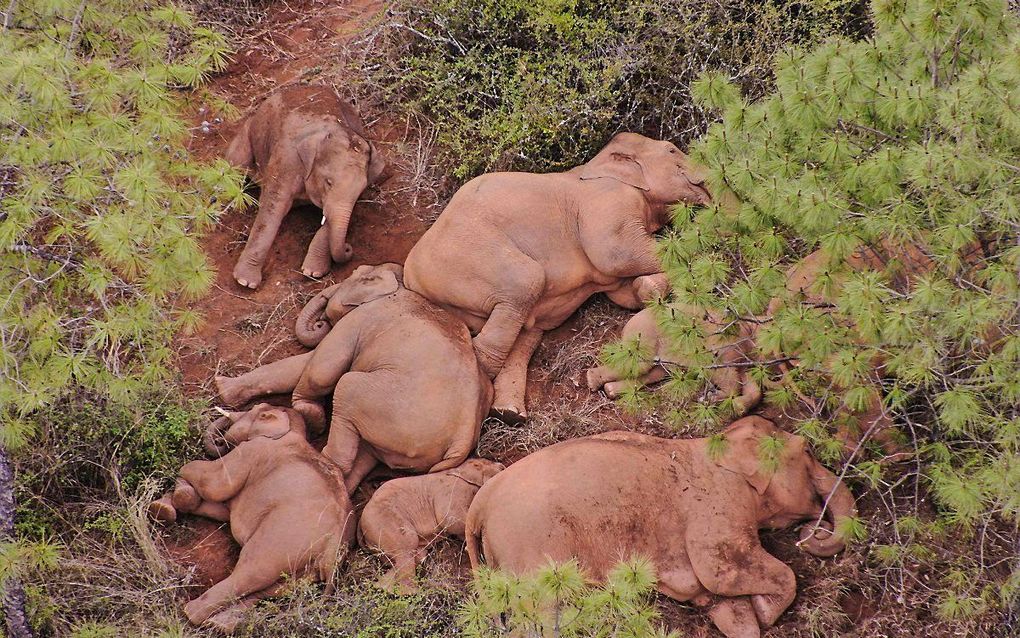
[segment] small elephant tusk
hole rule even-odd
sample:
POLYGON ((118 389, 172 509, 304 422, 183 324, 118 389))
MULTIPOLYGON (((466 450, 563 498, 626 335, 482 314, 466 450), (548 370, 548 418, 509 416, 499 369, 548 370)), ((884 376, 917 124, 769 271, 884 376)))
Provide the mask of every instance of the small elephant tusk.
POLYGON ((227 417, 229 417, 229 412, 219 406, 213 406, 213 410, 222 416, 227 417))
POLYGON ((320 222, 320 226, 324 225, 326 220, 326 216, 324 214, 320 222))

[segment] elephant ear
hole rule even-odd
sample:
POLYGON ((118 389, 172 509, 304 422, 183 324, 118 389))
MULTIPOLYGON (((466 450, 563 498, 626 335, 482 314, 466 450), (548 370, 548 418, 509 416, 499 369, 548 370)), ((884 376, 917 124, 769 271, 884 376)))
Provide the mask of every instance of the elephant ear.
POLYGON ((397 276, 393 271, 387 269, 375 268, 371 274, 365 276, 353 287, 349 293, 344 295, 342 301, 343 305, 356 306, 361 305, 396 292, 400 286, 397 276))
POLYGON ((737 421, 724 431, 727 444, 723 454, 715 462, 725 469, 743 476, 759 495, 764 494, 770 483, 774 473, 763 467, 760 458, 760 446, 762 439, 776 430, 775 426, 765 419, 758 417, 746 417, 737 421))
POLYGON ((481 488, 484 480, 481 476, 475 476, 471 475, 479 473, 469 473, 460 468, 456 468, 448 471, 448 474, 457 478, 477 488, 481 488))
POLYGON ((318 151, 319 147, 323 140, 330 137, 333 133, 329 133, 324 137, 317 134, 310 134, 299 141, 297 145, 297 152, 304 171, 304 179, 306 180, 310 177, 318 151))
POLYGON ((584 166, 580 172, 580 179, 585 180, 604 178, 614 179, 643 191, 649 191, 650 187, 645 177, 643 169, 637 157, 631 153, 606 149, 590 162, 584 166))
POLYGON ((367 174, 368 184, 376 184, 382 180, 387 164, 384 158, 374 143, 370 142, 369 145, 370 158, 367 170, 367 174))

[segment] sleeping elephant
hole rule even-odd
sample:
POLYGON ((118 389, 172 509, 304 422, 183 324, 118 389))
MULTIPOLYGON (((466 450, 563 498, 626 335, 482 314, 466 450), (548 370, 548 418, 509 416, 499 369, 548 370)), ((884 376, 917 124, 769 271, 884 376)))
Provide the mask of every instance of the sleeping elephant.
POLYGON ((752 638, 774 623, 796 596, 794 571, 762 549, 757 532, 760 528, 783 528, 800 521, 825 520, 802 528, 800 546, 815 556, 829 557, 844 549, 844 539, 832 530, 857 511, 849 489, 810 455, 802 438, 784 433, 767 420, 751 416, 736 421, 724 431, 725 444, 719 454, 710 453, 707 439, 669 440, 628 432, 615 432, 562 442, 535 452, 507 468, 482 486, 469 508, 466 523, 467 550, 473 568, 483 564, 522 575, 549 563, 576 559, 590 577, 602 580, 617 562, 638 555, 649 558, 657 568, 659 591, 674 599, 706 606, 716 626, 729 638, 752 638), (782 444, 775 467, 758 460, 763 437, 778 437, 782 444))
MULTIPOLYGON (((313 352, 282 359, 235 378, 216 377, 219 394, 229 405, 240 405, 260 396, 292 391, 292 406, 304 416, 313 435, 325 429, 324 397, 333 392, 333 406, 329 436, 323 453, 340 466, 350 492, 379 461, 392 468, 420 472, 435 472, 459 466, 475 448, 478 440, 481 423, 492 402, 492 385, 478 366, 467 327, 453 315, 401 286, 402 267, 397 264, 358 267, 347 280, 331 288, 331 298, 341 315, 313 352)), ((217 449, 215 427, 211 431, 212 447, 217 449)))
POLYGON ((646 299, 666 292, 666 280, 656 254, 654 234, 667 223, 669 205, 679 202, 706 204, 711 199, 704 186, 704 172, 673 144, 630 133, 620 133, 588 163, 565 172, 548 174, 498 173, 479 176, 459 189, 439 218, 410 251, 405 263, 406 287, 461 316, 475 334, 474 348, 484 371, 495 380, 495 410, 509 416, 525 417, 524 392, 528 363, 544 332, 561 324, 591 295, 605 291, 615 303, 638 310, 646 299))
POLYGON ((215 461, 192 461, 181 468, 175 491, 150 504, 149 511, 157 520, 175 521, 179 512, 191 513, 230 523, 231 534, 242 547, 238 560, 231 574, 184 607, 187 618, 195 625, 208 623, 230 634, 246 608, 279 589, 282 577, 307 577, 329 582, 337 564, 355 537, 355 520, 339 469, 310 446, 306 439, 304 420, 295 411, 261 404, 246 413, 231 414, 229 428, 222 434, 235 448, 215 461))
POLYGON ((343 263, 351 257, 352 249, 345 241, 353 207, 364 189, 382 177, 385 162, 373 143, 368 141, 363 122, 353 106, 339 99, 331 86, 291 86, 281 90, 263 102, 242 124, 227 149, 225 157, 233 165, 254 172, 261 189, 258 213, 233 274, 238 283, 249 288, 257 288, 262 280, 262 267, 283 220, 295 202, 309 201, 323 210, 324 224, 312 240, 302 266, 304 275, 318 278, 329 273, 332 262, 343 263))
MULTIPOLYGON (((718 313, 698 309, 692 306, 675 302, 668 305, 666 312, 672 313, 671 321, 697 322, 705 336, 705 350, 712 358, 716 367, 709 370, 708 380, 714 388, 708 398, 714 401, 733 399, 733 411, 736 416, 742 416, 759 403, 762 397, 761 389, 749 372, 748 362, 753 362, 755 325, 745 321, 729 322, 718 313), (736 330, 729 330, 729 323, 734 323, 736 330)), ((586 374, 587 385, 592 391, 603 390, 609 398, 616 399, 629 389, 652 384, 664 379, 669 375, 665 365, 692 365, 689 358, 671 348, 668 338, 659 327, 655 311, 651 308, 646 308, 632 317, 623 327, 621 339, 635 341, 646 356, 634 379, 629 379, 607 365, 589 369, 586 374)))

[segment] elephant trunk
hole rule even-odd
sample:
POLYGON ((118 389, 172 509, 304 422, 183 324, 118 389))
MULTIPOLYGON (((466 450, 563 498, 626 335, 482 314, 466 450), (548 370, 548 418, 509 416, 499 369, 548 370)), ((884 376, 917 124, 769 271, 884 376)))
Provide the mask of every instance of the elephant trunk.
POLYGON ((224 415, 209 424, 206 429, 202 440, 204 448, 209 456, 213 458, 219 458, 226 454, 230 448, 224 437, 224 433, 229 429, 233 422, 229 416, 224 415))
POLYGON ((326 314, 326 309, 330 299, 338 286, 338 284, 324 290, 311 299, 304 307, 298 316, 295 326, 296 337, 303 346, 313 348, 319 344, 332 328, 332 324, 326 314))
POLYGON ((340 264, 349 260, 351 255, 346 249, 347 243, 346 238, 349 224, 358 195, 353 198, 336 198, 327 203, 323 210, 328 227, 329 247, 333 262, 340 264))
POLYGON ((855 501, 852 494, 846 485, 833 474, 816 463, 812 481, 816 492, 825 502, 827 498, 826 519, 818 525, 810 524, 804 526, 801 531, 801 539, 799 545, 810 554, 820 557, 830 557, 845 549, 846 539, 840 531, 841 522, 856 515, 855 501))

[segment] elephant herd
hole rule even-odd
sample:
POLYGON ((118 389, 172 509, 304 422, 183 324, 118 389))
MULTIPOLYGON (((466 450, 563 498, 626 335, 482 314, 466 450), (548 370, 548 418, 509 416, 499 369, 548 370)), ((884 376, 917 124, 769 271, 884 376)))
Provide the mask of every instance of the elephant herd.
MULTIPOLYGON (((716 626, 729 638, 757 636, 776 621, 796 595, 793 571, 761 548, 757 530, 806 522, 799 545, 816 556, 833 556, 844 547, 840 522, 856 513, 848 487, 813 458, 802 440, 758 416, 744 416, 725 429, 722 449, 705 439, 672 440, 619 431, 557 443, 506 467, 474 457, 486 414, 524 422, 527 366, 545 331, 558 326, 599 291, 633 311, 669 291, 653 235, 668 223, 668 208, 679 201, 697 206, 711 202, 703 171, 672 143, 620 132, 590 162, 559 174, 490 173, 464 184, 402 264, 365 265, 310 300, 298 317, 295 334, 308 351, 214 383, 227 411, 207 429, 205 445, 213 460, 195 460, 181 468, 175 489, 150 505, 153 518, 171 522, 184 512, 227 522, 242 551, 233 573, 184 607, 189 621, 232 631, 248 607, 279 589, 284 576, 328 580, 353 543, 382 552, 393 566, 378 584, 404 592, 415 588, 415 569, 430 542, 441 534, 464 538, 472 568, 483 564, 523 575, 550 562, 576 559, 589 577, 598 581, 618 562, 639 555, 653 560, 662 594, 705 607, 716 626), (378 464, 413 475, 386 481, 356 516, 349 496, 378 464), (781 441, 781 462, 767 466, 758 459, 765 438, 781 441), (253 401, 278 394, 290 394, 290 409, 253 401), (325 437, 321 453, 309 442, 325 437)), ((227 151, 227 160, 250 171, 262 189, 258 213, 233 275, 240 285, 256 289, 267 252, 293 202, 307 200, 323 209, 324 222, 304 257, 303 273, 318 278, 353 255, 346 236, 352 208, 364 189, 385 173, 385 163, 354 108, 324 86, 294 86, 277 91, 245 119, 227 151)), ((719 396, 736 397, 740 416, 761 399, 761 389, 737 367, 722 368, 713 380, 719 396)), ((652 383, 667 374, 651 361, 639 380, 623 379, 608 367, 588 371, 589 387, 615 397, 631 383, 652 383)), ((706 344, 722 362, 748 361, 752 333, 706 344)), ((637 313, 624 330, 657 345, 660 359, 669 355, 649 310, 637 313)), ((722 320, 689 312, 707 325, 722 320)))

